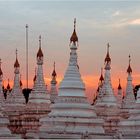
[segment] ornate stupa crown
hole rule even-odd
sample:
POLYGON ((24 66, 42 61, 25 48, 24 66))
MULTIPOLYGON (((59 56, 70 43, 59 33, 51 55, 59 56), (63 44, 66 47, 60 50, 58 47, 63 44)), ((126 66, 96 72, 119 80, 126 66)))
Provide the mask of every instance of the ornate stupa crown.
POLYGON ((70 39, 70 43, 74 42, 72 43, 76 44, 77 41, 78 43, 78 38, 76 32, 76 28, 75 30, 76 26, 76 17, 74 20, 74 30, 70 39))
POLYGON ((3 74, 1 67, 1 58, 0 60, 0 76, 4 75, 3 74))
POLYGON ((16 68, 20 67, 20 65, 18 61, 17 54, 17 48, 16 50, 16 60, 14 64, 14 68, 16 68))
POLYGON ((55 69, 55 61, 54 63, 54 69, 52 73, 52 77, 56 77, 57 75, 55 69))
POLYGON ((121 90, 122 88, 120 83, 120 79, 119 78, 119 83, 118 90, 121 90))
POLYGON ((128 74, 132 73, 132 69, 130 65, 131 58, 129 54, 129 65, 127 69, 127 73, 130 73, 128 74))
POLYGON ((37 57, 41 58, 42 56, 43 58, 43 53, 41 47, 41 34, 39 37, 39 49, 37 53, 37 57))
POLYGON ((108 42, 107 47, 107 53, 105 59, 105 64, 107 61, 107 63, 111 62, 111 59, 109 54, 109 50, 110 44, 108 42))

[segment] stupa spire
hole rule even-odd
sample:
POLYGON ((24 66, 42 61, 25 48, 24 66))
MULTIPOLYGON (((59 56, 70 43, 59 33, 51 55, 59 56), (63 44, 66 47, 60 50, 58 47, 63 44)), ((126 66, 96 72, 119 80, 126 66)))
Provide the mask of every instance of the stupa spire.
POLYGON ((77 41, 78 43, 78 38, 76 32, 76 17, 74 20, 74 30, 70 39, 70 43, 72 43, 76 44, 77 41))
POLYGON ((130 55, 129 54, 129 64, 127 69, 127 73, 130 74, 132 73, 132 69, 130 65, 131 59, 130 55))
POLYGON ((57 96, 58 96, 56 84, 57 84, 56 78, 57 74, 55 68, 55 62, 54 62, 52 75, 51 86, 50 95, 50 99, 52 103, 54 103, 57 96))
POLYGON ((20 65, 18 61, 17 54, 18 50, 16 48, 16 60, 14 64, 14 68, 16 68, 20 67, 20 65))
POLYGON ((52 75, 52 76, 54 79, 57 75, 55 69, 55 61, 53 66, 54 68, 52 75))
POLYGON ((99 79, 101 83, 104 81, 103 74, 103 68, 101 68, 101 74, 100 79, 99 79))
POLYGON ((43 57, 43 53, 41 47, 41 34, 39 37, 39 49, 37 55, 37 59, 39 56, 39 58, 43 57))
POLYGON ((105 59, 105 63, 107 63, 111 62, 111 60, 109 52, 110 44, 108 42, 107 47, 107 53, 105 59))

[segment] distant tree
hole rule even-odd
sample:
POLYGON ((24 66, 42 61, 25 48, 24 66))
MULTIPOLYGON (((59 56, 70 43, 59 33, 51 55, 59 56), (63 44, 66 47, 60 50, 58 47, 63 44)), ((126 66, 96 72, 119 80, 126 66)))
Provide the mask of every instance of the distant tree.
POLYGON ((134 88, 134 92, 135 100, 137 99, 137 91, 139 90, 140 86, 140 85, 136 85, 134 88))
POLYGON ((23 94, 25 98, 26 102, 27 105, 29 98, 29 96, 30 92, 31 94, 32 89, 26 88, 25 87, 22 91, 23 94))

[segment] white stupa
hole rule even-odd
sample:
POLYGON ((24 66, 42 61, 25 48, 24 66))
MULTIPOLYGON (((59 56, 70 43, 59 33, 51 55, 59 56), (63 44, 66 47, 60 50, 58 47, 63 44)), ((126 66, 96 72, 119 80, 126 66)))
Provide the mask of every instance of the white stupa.
POLYGON ((55 61, 54 64, 54 69, 52 73, 51 87, 50 92, 50 97, 51 103, 54 103, 56 98, 57 98, 58 94, 56 85, 57 83, 56 79, 57 75, 55 69, 55 61))
POLYGON ((44 79, 43 72, 43 53, 41 47, 41 36, 39 36, 39 49, 37 55, 37 73, 35 77, 33 89, 30 95, 29 96, 29 101, 28 106, 30 110, 31 108, 35 110, 45 110, 43 109, 47 110, 45 109, 49 110, 49 106, 51 102, 50 101, 50 97, 47 91, 47 90, 44 79))
MULTIPOLYGON (((133 106, 133 108, 129 110, 129 114, 130 114, 129 118, 127 119, 122 120, 119 124, 120 130, 119 128, 120 138, 132 139, 136 139, 136 138, 140 139, 140 88, 137 93, 137 99, 136 103, 133 106)), ((129 104, 128 105, 129 107, 129 104)))
POLYGON ((25 107, 25 100, 24 96, 22 92, 22 89, 20 83, 20 66, 17 56, 17 48, 16 50, 16 60, 14 64, 14 70, 15 68, 14 72, 15 74, 14 78, 14 82, 13 87, 11 93, 10 90, 9 80, 8 78, 7 93, 6 105, 5 107, 7 108, 7 112, 8 110, 11 111, 16 111, 18 110, 16 109, 21 110, 25 107), (23 108, 20 107, 22 106, 23 108))
POLYGON ((69 63, 68 67, 65 74, 64 78, 60 84, 59 90, 58 97, 55 102, 51 107, 51 111, 48 115, 47 117, 40 119, 42 125, 39 130, 39 135, 34 134, 30 132, 26 135, 29 137, 50 138, 83 138, 87 137, 94 138, 100 137, 104 134, 104 130, 102 126, 103 124, 103 120, 101 119, 97 119, 97 118, 96 114, 87 100, 87 98, 85 95, 85 86, 81 78, 77 61, 77 54, 76 49, 77 51, 78 45, 77 47, 78 38, 76 34, 75 27, 76 19, 74 22, 74 30, 72 35, 70 39, 71 44, 70 45, 70 50, 71 48, 69 63))
MULTIPOLYGON (((97 103, 95 105, 95 109, 97 114, 99 118, 103 118, 105 121, 104 127, 105 129, 105 133, 109 135, 115 135, 118 128, 117 124, 118 124, 120 118, 119 117, 119 109, 117 105, 117 100, 115 96, 112 88, 111 79, 110 71, 111 69, 111 59, 109 53, 109 48, 110 46, 108 42, 107 49, 107 54, 105 60, 105 72, 103 85, 100 92, 101 92, 102 95, 100 99, 99 98, 99 102, 97 98, 97 103)), ((116 136, 117 138, 117 135, 116 136)))
POLYGON ((117 98, 118 106, 122 107, 120 106, 122 106, 123 94, 121 85, 120 80, 119 78, 119 82, 118 89, 117 98))
POLYGON ((127 80, 126 90, 126 94, 124 98, 124 102, 123 107, 125 109, 130 109, 131 108, 132 109, 134 107, 135 99, 133 88, 132 81, 132 69, 130 63, 131 59, 129 54, 129 64, 127 70, 128 75, 127 80))
POLYGON ((25 100, 24 96, 22 92, 21 84, 20 73, 20 66, 17 56, 17 49, 16 51, 16 60, 14 66, 15 70, 14 73, 15 73, 14 80, 14 84, 12 90, 12 94, 11 92, 12 96, 12 100, 13 104, 20 104, 18 105, 24 104, 25 106, 25 100))
POLYGON ((7 112, 7 109, 2 107, 5 107, 5 103, 7 102, 3 102, 4 98, 2 86, 2 83, 3 73, 1 69, 1 58, 0 60, 0 95, 1 93, 0 98, 1 96, 0 102, 1 100, 0 105, 0 139, 13 139, 22 138, 20 136, 12 134, 8 127, 9 123, 10 123, 7 115, 3 115, 6 114, 3 112, 7 112))
POLYGON ((105 71, 104 80, 101 92, 104 92, 101 94, 103 94, 101 99, 99 103, 98 100, 96 106, 107 106, 107 107, 111 106, 115 106, 117 105, 117 101, 115 96, 114 95, 114 94, 111 82, 111 78, 110 74, 111 66, 110 67, 111 63, 111 59, 109 53, 109 48, 110 46, 108 42, 107 49, 107 54, 105 60, 105 71))

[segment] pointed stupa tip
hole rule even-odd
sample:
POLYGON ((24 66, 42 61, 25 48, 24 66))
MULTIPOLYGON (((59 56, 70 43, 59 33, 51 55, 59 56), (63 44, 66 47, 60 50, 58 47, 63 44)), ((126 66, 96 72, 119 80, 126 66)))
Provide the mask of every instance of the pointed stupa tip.
POLYGON ((1 67, 1 63, 2 63, 0 58, 0 76, 4 74, 3 73, 1 67))
POLYGON ((103 80, 104 82, 103 73, 103 68, 101 68, 101 75, 99 80, 102 82, 103 80))
POLYGON ((121 90, 122 88, 120 83, 120 79, 119 78, 119 83, 118 90, 121 90))
POLYGON ((74 42, 72 43, 76 44, 74 43, 78 42, 78 38, 76 32, 76 28, 75 30, 76 26, 76 17, 74 20, 74 30, 70 39, 70 43, 74 42))
POLYGON ((41 34, 39 37, 39 49, 37 55, 37 57, 43 57, 43 53, 41 47, 41 34))
POLYGON ((9 83, 9 79, 8 78, 7 90, 10 90, 11 88, 9 83))
POLYGON ((16 60, 14 64, 14 68, 20 67, 20 65, 18 61, 17 54, 17 48, 16 51, 16 60))
POLYGON ((107 61, 107 63, 111 61, 110 55, 109 54, 109 50, 110 44, 108 42, 107 47, 107 52, 105 60, 106 63, 107 61))
POLYGON ((56 77, 57 75, 55 69, 55 61, 54 63, 54 68, 52 73, 52 77, 56 77))
POLYGON ((132 73, 132 69, 130 65, 131 58, 129 54, 129 65, 127 69, 127 73, 130 73, 128 74, 132 73))

